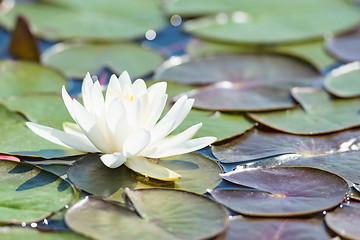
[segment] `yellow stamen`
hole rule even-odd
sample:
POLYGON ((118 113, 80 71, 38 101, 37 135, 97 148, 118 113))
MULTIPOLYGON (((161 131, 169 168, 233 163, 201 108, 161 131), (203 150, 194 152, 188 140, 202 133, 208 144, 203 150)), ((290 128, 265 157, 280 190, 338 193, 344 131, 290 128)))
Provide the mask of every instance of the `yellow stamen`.
POLYGON ((130 98, 130 101, 133 101, 133 94, 130 98))

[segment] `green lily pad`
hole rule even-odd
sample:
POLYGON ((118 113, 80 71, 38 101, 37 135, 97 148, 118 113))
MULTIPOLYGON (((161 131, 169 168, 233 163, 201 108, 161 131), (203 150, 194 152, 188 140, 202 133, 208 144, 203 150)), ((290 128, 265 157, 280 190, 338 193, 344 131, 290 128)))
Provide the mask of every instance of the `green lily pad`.
POLYGON ((216 203, 205 197, 191 193, 177 190, 151 189, 134 191, 128 190, 126 192, 128 199, 130 200, 135 211, 129 209, 110 202, 92 197, 85 198, 68 210, 65 216, 65 220, 68 226, 75 231, 96 239, 118 239, 120 235, 123 239, 139 239, 144 238, 149 239, 208 239, 216 236, 224 231, 228 223, 228 215, 225 209, 216 203))
POLYGON ((336 96, 344 98, 349 98, 353 97, 360 96, 360 62, 354 62, 340 67, 332 71, 326 76, 324 81, 324 85, 327 91, 328 91, 336 96))
POLYGON ((1 198, 0 223, 7 223, 36 222, 48 216, 61 209, 73 199, 74 194, 73 189, 70 184, 57 176, 32 165, 25 163, 19 163, 12 161, 2 160, 0 161, 1 183, 1 198))
POLYGON ((88 238, 80 235, 73 232, 68 231, 48 232, 42 232, 35 229, 20 227, 15 227, 3 226, 5 227, 0 227, 0 238, 4 240, 24 239, 31 240, 49 240, 47 239, 58 240, 68 239, 75 240, 85 240, 90 238, 88 238))
MULTIPOLYGON (((360 20, 360 15, 358 9, 354 6, 342 1, 337 0, 303 1, 286 1, 282 0, 274 1, 257 1, 241 0, 233 3, 231 13, 223 13, 218 10, 216 15, 187 21, 184 26, 185 31, 194 35, 202 38, 235 43, 268 44, 291 42, 295 42, 312 39, 321 39, 325 33, 341 33, 356 27, 360 20)), ((209 5, 206 1, 204 5, 208 6, 209 5)))
POLYGON ((52 1, 32 3, 17 3, 8 11, 3 10, 0 16, 0 22, 8 30, 13 28, 17 16, 22 15, 26 17, 31 24, 35 34, 39 37, 53 41, 68 39, 113 40, 138 38, 144 36, 146 31, 150 29, 157 30, 164 26, 166 22, 158 6, 156 1, 150 0, 110 0, 102 1, 100 5, 98 1, 93 0, 89 1, 81 0, 77 0, 72 3, 69 1, 52 1))
POLYGON ((277 219, 271 218, 267 219, 263 218, 248 218, 239 216, 235 216, 230 219, 229 229, 225 238, 225 240, 243 240, 250 239, 254 240, 271 239, 293 240, 316 239, 329 240, 334 239, 326 230, 321 220, 317 218, 303 219, 277 219))
POLYGON ((334 132, 355 127, 360 125, 360 117, 359 113, 360 107, 360 99, 332 99, 330 95, 323 90, 312 88, 296 88, 298 87, 292 89, 292 96, 301 104, 302 108, 293 109, 293 110, 280 111, 265 113, 249 113, 248 116, 257 121, 267 126, 277 130, 294 134, 305 135, 328 133, 334 132))
POLYGON ((325 157, 333 154, 359 150, 359 142, 360 130, 356 129, 332 134, 315 136, 306 136, 292 135, 279 132, 254 129, 241 136, 226 142, 212 145, 212 152, 214 156, 224 163, 241 162, 287 154, 298 154, 298 157, 305 157, 303 158, 319 156, 325 157))
POLYGON ((358 227, 360 223, 360 208, 354 208, 342 207, 344 208, 339 208, 332 212, 329 212, 325 217, 325 221, 327 226, 333 231, 340 236, 347 239, 359 239, 360 234, 360 230, 358 227))
POLYGON ((251 163, 246 164, 245 167, 257 168, 258 167, 277 167, 300 166, 304 166, 320 168, 321 169, 332 172, 341 176, 350 182, 360 183, 360 176, 359 155, 359 151, 346 151, 344 152, 336 152, 332 153, 330 152, 326 154, 317 156, 299 157, 299 155, 295 156, 291 154, 263 160, 257 162, 251 163))
POLYGON ((207 189, 216 187, 220 183, 221 179, 219 175, 223 171, 218 163, 206 157, 196 153, 191 153, 182 155, 161 159, 156 163, 171 170, 181 175, 181 179, 174 182, 167 182, 157 181, 137 174, 130 170, 124 165, 115 169, 108 168, 102 163, 98 155, 94 154, 89 154, 82 160, 74 164, 68 171, 68 176, 71 182, 77 187, 85 191, 98 196, 104 197, 118 201, 123 201, 122 194, 125 188, 136 189, 157 187, 158 188, 179 189, 196 192, 201 194, 206 192, 207 189))
POLYGON ((81 79, 85 76, 86 72, 94 74, 100 71, 101 68, 105 67, 109 68, 112 72, 118 75, 124 71, 128 71, 131 76, 143 76, 150 73, 161 64, 164 60, 163 56, 156 52, 150 49, 146 49, 137 44, 131 43, 64 43, 60 43, 46 50, 42 56, 42 62, 46 65, 52 66, 60 69, 68 76, 81 79))
POLYGON ((0 98, 4 98, 14 96, 20 96, 35 92, 38 93, 59 93, 63 85, 67 85, 67 79, 61 74, 53 69, 54 68, 45 67, 35 63, 27 62, 6 60, 2 60, 0 63, 0 89, 6 89, 6 91, 1 91, 0 98))
POLYGON ((273 82, 279 84, 291 80, 313 78, 319 75, 312 65, 296 58, 277 54, 268 54, 240 53, 238 54, 227 54, 211 55, 192 58, 187 60, 171 59, 165 62, 156 72, 154 78, 157 79, 164 79, 192 85, 202 85, 225 81, 240 83, 246 87, 262 85, 266 83, 271 86, 273 82))
POLYGON ((215 199, 229 208, 244 215, 268 217, 280 217, 308 215, 314 213, 333 208, 342 202, 348 190, 348 185, 345 179, 330 172, 315 168, 305 167, 278 167, 276 168, 263 168, 239 169, 221 175, 223 179, 239 185, 256 189, 254 190, 209 190, 209 192, 215 199))
POLYGON ((221 141, 242 133, 254 127, 256 125, 247 119, 244 114, 230 114, 218 112, 205 111, 192 109, 181 125, 172 132, 172 134, 176 134, 181 132, 185 130, 189 127, 194 125, 200 122, 203 124, 199 131, 196 133, 194 137, 198 137, 213 136, 217 138, 217 141, 221 141))
POLYGON ((352 186, 349 190, 349 196, 350 198, 355 200, 360 201, 360 191, 359 191, 353 187, 352 186))
POLYGON ((40 137, 32 132, 25 124, 27 121, 20 115, 9 110, 0 104, 0 131, 2 135, 0 139, 0 152, 9 154, 31 156, 48 158, 52 158, 69 156, 80 155, 85 154, 82 152, 66 148, 50 142, 40 137))
POLYGON ((324 45, 327 51, 341 61, 345 62, 349 62, 356 61, 360 60, 360 39, 359 41, 360 33, 360 28, 356 29, 356 30, 346 34, 340 36, 330 37, 326 37, 324 45))
POLYGON ((63 122, 73 121, 69 114, 66 108, 62 99, 59 95, 55 94, 32 94, 27 96, 9 98, 5 99, 0 99, 0 102, 6 106, 9 109, 13 111, 18 112, 25 116, 29 121, 38 123, 43 125, 48 126, 59 129, 63 128, 63 122))

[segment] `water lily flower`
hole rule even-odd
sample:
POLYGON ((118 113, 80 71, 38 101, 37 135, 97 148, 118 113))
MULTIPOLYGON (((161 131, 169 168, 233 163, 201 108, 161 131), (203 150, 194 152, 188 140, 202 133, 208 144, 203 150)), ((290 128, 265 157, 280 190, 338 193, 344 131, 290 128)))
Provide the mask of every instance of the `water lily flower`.
POLYGON ((76 100, 71 98, 63 85, 62 96, 68 111, 75 123, 65 123, 63 131, 30 122, 26 124, 34 133, 54 143, 70 148, 86 152, 103 153, 100 159, 108 168, 116 168, 124 164, 131 169, 146 176, 171 181, 179 179, 180 175, 156 163, 155 159, 188 153, 207 146, 215 141, 216 137, 206 137, 191 139, 202 125, 201 123, 194 125, 181 133, 173 136, 167 136, 182 123, 192 107, 194 100, 183 96, 179 98, 165 116, 159 120, 167 101, 166 82, 160 82, 153 85, 148 88, 142 79, 138 79, 132 83, 130 77, 127 72, 123 72, 118 78, 112 74, 104 99, 99 81, 93 79, 88 72, 83 81, 82 88, 83 105, 76 100))

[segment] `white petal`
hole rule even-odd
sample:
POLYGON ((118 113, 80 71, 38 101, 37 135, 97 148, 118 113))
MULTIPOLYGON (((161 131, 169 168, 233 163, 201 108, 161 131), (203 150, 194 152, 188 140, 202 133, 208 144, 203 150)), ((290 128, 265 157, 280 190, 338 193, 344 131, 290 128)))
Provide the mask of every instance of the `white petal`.
POLYGON ((132 101, 126 101, 125 107, 127 116, 127 120, 130 125, 131 125, 133 130, 137 130, 139 128, 141 120, 142 108, 141 104, 139 100, 140 99, 135 99, 132 101))
POLYGON ((63 126, 64 132, 74 135, 82 136, 86 138, 86 136, 78 125, 74 123, 68 122, 63 122, 63 126))
POLYGON ((144 80, 141 79, 137 79, 132 85, 132 89, 134 96, 138 98, 139 97, 145 93, 146 93, 147 89, 146 85, 144 81, 144 80))
POLYGON ((109 104, 115 99, 120 97, 118 96, 121 96, 121 89, 119 81, 115 74, 113 74, 110 78, 106 93, 105 101, 108 105, 109 104))
POLYGON ((150 96, 157 96, 164 95, 166 93, 167 83, 165 82, 160 82, 156 83, 150 86, 147 91, 150 96))
POLYGON ((88 110, 86 111, 91 112, 92 105, 91 102, 91 89, 93 85, 93 81, 91 77, 89 72, 88 72, 83 80, 82 85, 82 96, 84 107, 88 110))
POLYGON ((144 124, 144 128, 149 129, 153 128, 156 123, 160 117, 163 111, 166 104, 168 95, 166 94, 160 97, 156 98, 151 104, 152 105, 147 107, 150 111, 146 116, 146 123, 144 124))
POLYGON ((131 84, 131 79, 127 71, 124 71, 119 77, 119 81, 121 88, 122 88, 127 85, 130 86, 131 84))
POLYGON ((90 96, 91 111, 87 110, 91 113, 98 118, 99 118, 102 116, 104 108, 105 108, 104 102, 104 98, 103 96, 101 87, 99 82, 97 80, 93 85, 91 89, 90 96))
POLYGON ((203 138, 192 139, 182 143, 170 149, 165 150, 146 157, 153 158, 161 158, 178 155, 187 153, 195 151, 203 148, 216 141, 216 137, 201 137, 203 138))
POLYGON ((66 107, 71 117, 75 120, 75 118, 73 112, 72 103, 72 99, 66 90, 65 86, 63 86, 62 89, 62 97, 66 107))
POLYGON ((55 129, 37 124, 35 123, 27 122, 26 125, 35 133, 41 137, 59 145, 70 148, 86 152, 99 152, 99 150, 90 143, 83 138, 76 135, 74 135, 55 129))
POLYGON ((101 160, 104 164, 105 165, 110 168, 116 168, 122 165, 127 160, 125 156, 118 152, 116 152, 112 154, 106 154, 101 156, 100 158, 101 160))
POLYGON ((79 102, 75 99, 73 101, 74 116, 75 114, 76 121, 79 126, 90 141, 100 150, 105 153, 110 153, 112 152, 103 133, 93 118, 79 102))
POLYGON ((151 139, 151 136, 149 132, 143 129, 134 132, 124 141, 123 148, 123 153, 127 158, 135 156, 140 152, 147 146, 151 139))

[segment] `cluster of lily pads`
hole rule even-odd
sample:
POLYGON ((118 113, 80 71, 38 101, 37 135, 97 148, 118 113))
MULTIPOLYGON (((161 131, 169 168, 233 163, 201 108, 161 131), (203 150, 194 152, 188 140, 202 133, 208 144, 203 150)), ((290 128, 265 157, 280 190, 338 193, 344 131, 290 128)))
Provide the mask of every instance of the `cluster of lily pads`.
POLYGON ((17 3, 7 0, 0 4, 0 24, 12 33, 10 52, 20 59, 0 61, 0 147, 1 158, 0 165, 0 239, 141 239, 261 239, 266 238, 289 239, 331 239, 336 236, 359 240, 360 204, 360 102, 360 71, 359 38, 360 11, 356 4, 341 0, 304 0, 298 1, 276 0, 196 0, 159 1, 151 0, 44 0, 17 3), (178 181, 168 181, 148 177, 146 173, 133 171, 124 165, 117 168, 108 168, 100 160, 100 154, 82 152, 57 145, 40 138, 25 126, 29 121, 59 129, 72 120, 60 96, 61 86, 70 88, 68 79, 81 80, 85 73, 100 74, 99 82, 105 85, 107 81, 104 67, 117 75, 126 69, 133 77, 153 76, 145 82, 149 86, 160 81, 167 81, 168 108, 184 94, 195 99, 194 107, 184 121, 172 134, 177 134, 199 122, 204 124, 194 137, 215 136, 218 140, 210 147, 198 152, 157 159, 156 164, 182 175, 178 181), (160 32, 174 16, 186 19, 180 28, 192 36, 186 48, 187 56, 166 59, 159 52, 138 44, 148 30, 160 32), (36 44, 39 38, 57 43, 40 54, 36 44))

